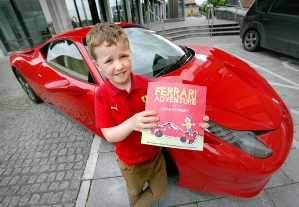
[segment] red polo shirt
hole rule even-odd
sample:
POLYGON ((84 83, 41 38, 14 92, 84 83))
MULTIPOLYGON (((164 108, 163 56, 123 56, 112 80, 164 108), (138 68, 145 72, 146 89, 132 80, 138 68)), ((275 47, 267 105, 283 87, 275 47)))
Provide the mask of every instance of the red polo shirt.
MULTIPOLYGON (((122 90, 112 85, 107 78, 101 88, 96 92, 95 97, 95 106, 96 126, 99 128, 110 128, 120 124, 135 114, 145 110, 145 103, 143 97, 146 96, 149 79, 145 77, 131 73, 131 88, 129 94, 126 90, 122 90)), ((121 160, 125 163, 129 165, 137 164, 151 159, 156 155, 160 147, 142 144, 141 143, 141 132, 133 131, 127 138, 122 141, 115 143, 115 149, 116 153, 121 160)))

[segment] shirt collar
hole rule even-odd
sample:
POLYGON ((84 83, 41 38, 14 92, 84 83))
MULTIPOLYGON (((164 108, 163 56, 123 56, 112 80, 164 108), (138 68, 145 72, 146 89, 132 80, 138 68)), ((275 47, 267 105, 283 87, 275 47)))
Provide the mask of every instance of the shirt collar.
MULTIPOLYGON (((121 92, 122 90, 123 92, 123 90, 116 87, 112 84, 111 83, 108 78, 105 78, 104 84, 109 92, 110 92, 111 95, 114 96, 121 92)), ((140 89, 140 84, 138 79, 136 75, 132 73, 130 74, 131 78, 131 88, 129 93, 131 93, 133 90, 140 89)))

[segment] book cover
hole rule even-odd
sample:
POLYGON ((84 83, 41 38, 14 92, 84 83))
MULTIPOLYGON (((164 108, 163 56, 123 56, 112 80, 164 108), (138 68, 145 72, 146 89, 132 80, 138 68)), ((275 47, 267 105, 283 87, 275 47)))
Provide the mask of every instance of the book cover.
POLYGON ((145 144, 154 145, 165 147, 195 150, 203 150, 203 140, 204 130, 199 125, 199 123, 203 123, 203 118, 205 114, 206 104, 206 88, 207 87, 187 84, 162 82, 149 82, 146 101, 146 110, 152 111, 156 111, 160 120, 156 123, 159 125, 155 128, 143 130, 141 143, 145 144))

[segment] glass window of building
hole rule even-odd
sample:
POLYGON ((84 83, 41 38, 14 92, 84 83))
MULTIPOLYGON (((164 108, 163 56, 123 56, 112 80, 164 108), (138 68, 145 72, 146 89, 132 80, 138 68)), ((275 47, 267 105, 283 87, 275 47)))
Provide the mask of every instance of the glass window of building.
POLYGON ((184 1, 180 0, 178 2, 178 17, 180 18, 184 17, 184 9, 183 2, 184 1))
POLYGON ((39 2, 39 0, 30 0, 18 1, 18 4, 14 1, 4 0, 0 0, 0 36, 3 43, 7 51, 12 51, 23 50, 33 46, 41 44, 51 36, 48 29, 46 20, 39 2))
POLYGON ((149 22, 147 21, 148 17, 147 4, 147 1, 145 0, 141 0, 142 13, 143 13, 142 17, 143 19, 143 23, 145 23, 145 24, 149 22))
POLYGON ((139 7, 138 0, 131 0, 130 5, 131 5, 131 9, 132 21, 134 23, 140 24, 140 20, 139 7))
POLYGON ((111 12, 113 19, 114 22, 125 22, 129 21, 127 19, 126 7, 125 0, 110 0, 110 6, 111 12))
POLYGON ((70 15, 73 27, 76 28, 84 26, 92 25, 92 20, 90 11, 89 6, 88 0, 66 0, 66 4, 70 15))
POLYGON ((14 5, 18 8, 15 9, 19 11, 22 19, 21 24, 23 20, 24 26, 25 27, 29 34, 29 38, 30 38, 29 42, 32 41, 33 45, 38 45, 44 42, 45 40, 46 39, 42 36, 49 34, 49 33, 46 20, 41 7, 39 0, 26 0, 24 1, 18 2, 18 3, 14 5))
POLYGON ((91 15, 89 7, 88 0, 76 0, 76 2, 78 9, 81 21, 83 26, 93 25, 92 24, 92 22, 91 15))
POLYGON ((79 17, 77 12, 76 11, 76 6, 74 1, 72 0, 66 0, 67 10, 68 8, 69 16, 70 16, 73 28, 77 28, 80 27, 81 22, 80 21, 80 17, 79 17))
POLYGON ((105 18, 104 17, 102 9, 100 4, 100 0, 99 0, 97 1, 96 2, 98 15, 101 23, 102 22, 103 22, 105 18))

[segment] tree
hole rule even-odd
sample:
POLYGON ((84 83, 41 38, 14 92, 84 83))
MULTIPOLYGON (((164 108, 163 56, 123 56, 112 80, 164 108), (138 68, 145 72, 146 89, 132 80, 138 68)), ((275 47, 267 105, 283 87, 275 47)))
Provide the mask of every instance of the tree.
POLYGON ((228 0, 208 0, 207 3, 210 4, 210 3, 213 4, 214 7, 219 6, 225 6, 228 2, 228 0))
POLYGON ((214 6, 212 7, 226 6, 226 5, 228 2, 228 0, 207 0, 207 2, 204 2, 201 8, 201 11, 204 12, 205 12, 206 8, 206 7, 208 4, 212 4, 214 6))

